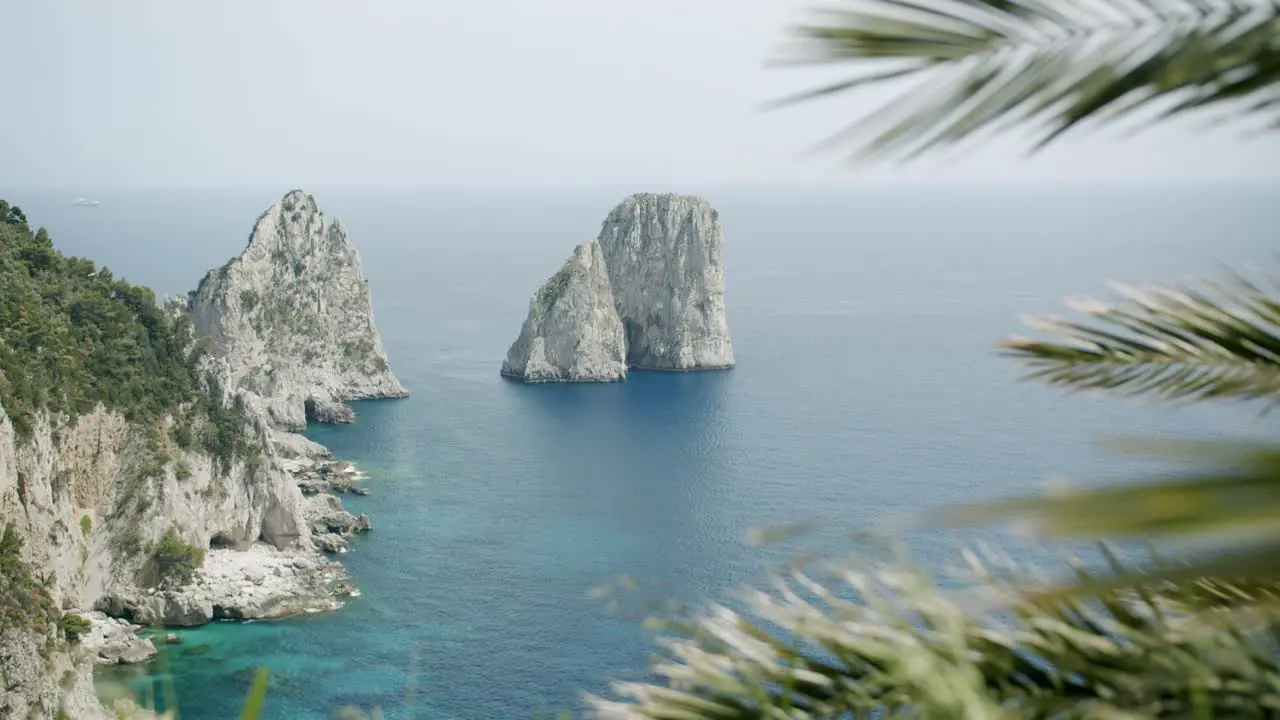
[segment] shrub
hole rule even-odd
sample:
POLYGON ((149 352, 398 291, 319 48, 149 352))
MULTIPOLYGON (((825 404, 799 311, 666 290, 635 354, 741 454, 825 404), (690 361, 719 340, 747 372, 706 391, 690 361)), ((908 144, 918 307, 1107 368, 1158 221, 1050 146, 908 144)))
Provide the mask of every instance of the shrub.
POLYGON ((81 636, 88 633, 92 627, 90 622, 81 616, 73 613, 65 613, 58 619, 58 628, 70 643, 77 643, 81 636))
POLYGON ((122 529, 114 535, 112 545, 114 551, 118 558, 127 558, 139 555, 143 549, 143 540, 138 525, 131 523, 126 523, 122 529))
POLYGON ((186 543, 181 537, 176 528, 171 527, 156 545, 151 557, 151 564, 155 580, 161 586, 175 587, 183 585, 191 581, 199 567, 204 563, 205 549, 186 543))
POLYGON ((80 518, 80 528, 83 535, 87 536, 91 533, 93 525, 91 517, 89 515, 85 515, 80 518))
POLYGON ((24 628, 30 632, 45 633, 49 623, 58 616, 48 591, 34 574, 31 568, 22 558, 23 540, 18 534, 14 523, 8 522, 0 536, 0 635, 12 628, 24 628))
POLYGON ((190 426, 188 418, 184 415, 178 419, 171 431, 171 435, 176 445, 181 449, 185 450, 191 448, 194 438, 190 426))

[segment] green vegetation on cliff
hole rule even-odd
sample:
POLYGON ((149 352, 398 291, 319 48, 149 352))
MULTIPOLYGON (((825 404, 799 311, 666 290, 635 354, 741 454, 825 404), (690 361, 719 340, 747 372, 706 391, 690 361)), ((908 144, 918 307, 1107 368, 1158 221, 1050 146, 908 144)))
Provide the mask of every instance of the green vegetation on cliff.
POLYGON ((152 553, 150 570, 154 575, 154 585, 177 587, 192 581, 198 568, 203 564, 205 553, 204 549, 186 543, 176 529, 171 527, 157 544, 152 553))
POLYGON ((20 437, 29 437, 40 410, 77 416, 101 404, 136 423, 150 423, 172 413, 178 420, 174 439, 185 449, 197 443, 226 467, 233 457, 253 456, 252 444, 246 434, 247 416, 240 402, 224 408, 218 387, 203 391, 196 366, 198 351, 192 352, 189 321, 184 314, 168 312, 158 306, 152 290, 113 278, 111 271, 83 258, 67 257, 55 249, 45 229, 31 230, 23 211, 0 199, 0 400, 20 437))
POLYGON ((45 633, 50 623, 57 622, 59 615, 47 590, 34 573, 29 565, 23 561, 21 552, 23 541, 16 531, 14 524, 10 521, 0 533, 0 635, 11 628, 22 628, 38 635, 45 633))
POLYGON ((78 614, 69 612, 62 614, 57 623, 59 629, 64 635, 67 641, 71 643, 78 643, 81 637, 91 632, 92 626, 90 622, 78 614))
POLYGON ((61 255, 44 229, 31 231, 22 212, 0 199, 0 319, 0 399, 20 435, 29 435, 37 412, 42 409, 75 415, 92 410, 99 402, 135 421, 158 417, 183 402, 195 399, 199 387, 185 348, 185 319, 167 315, 158 307, 152 290, 115 279, 107 268, 98 268, 91 260, 61 255))
POLYGON ((560 299, 568 289, 571 280, 584 272, 584 267, 575 257, 571 257, 561 268, 538 289, 534 303, 540 314, 549 313, 551 309, 560 299))

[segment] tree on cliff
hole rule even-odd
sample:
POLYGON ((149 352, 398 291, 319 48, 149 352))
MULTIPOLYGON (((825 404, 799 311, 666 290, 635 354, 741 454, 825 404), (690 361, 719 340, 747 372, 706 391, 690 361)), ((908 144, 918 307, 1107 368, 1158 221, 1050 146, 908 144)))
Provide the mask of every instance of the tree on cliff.
MULTIPOLYGON (((943 591, 918 571, 891 566, 833 564, 831 574, 792 572, 772 591, 750 595, 747 615, 719 605, 666 620, 665 657, 651 668, 661 682, 615 684, 623 703, 592 699, 598 715, 614 718, 764 718, 859 717, 1008 718, 1269 717, 1280 714, 1280 648, 1275 617, 1280 558, 1280 445, 1205 443, 1142 447, 1182 466, 1163 481, 939 510, 928 521, 954 524, 1020 518, 1047 535, 1152 539, 1170 537, 1206 543, 1176 564, 1156 559, 1139 569, 1113 561, 1108 573, 1080 570, 1069 580, 1039 581, 968 552, 971 580, 964 590, 943 591)), ((1121 120, 1149 122, 1195 112, 1269 129, 1280 127, 1280 4, 1264 0, 865 0, 847 3, 796 31, 799 61, 854 66, 853 77, 786 99, 783 104, 842 94, 874 83, 915 81, 893 101, 861 119, 830 142, 853 142, 857 160, 912 157, 1001 130, 1034 128, 1036 149, 1066 133, 1121 120)), ((1085 319, 1046 321, 1047 339, 1005 341, 1002 351, 1029 366, 1031 377, 1057 386, 1164 400, 1249 402, 1268 407, 1280 401, 1280 289, 1231 274, 1203 285, 1126 291, 1119 302, 1080 304, 1085 319)))
POLYGON ((18 206, 12 206, 5 201, 0 200, 0 223, 18 226, 27 230, 28 224, 24 213, 18 206))

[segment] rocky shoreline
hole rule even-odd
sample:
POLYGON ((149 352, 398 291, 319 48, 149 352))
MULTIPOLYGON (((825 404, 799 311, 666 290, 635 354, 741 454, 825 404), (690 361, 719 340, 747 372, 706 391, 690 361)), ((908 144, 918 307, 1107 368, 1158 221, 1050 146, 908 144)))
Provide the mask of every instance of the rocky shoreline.
POLYGON ((345 461, 295 459, 282 461, 286 470, 296 478, 299 489, 306 495, 325 493, 368 495, 370 491, 361 484, 367 476, 350 463, 345 461))
POLYGON ((140 626, 159 627, 194 627, 218 620, 270 619, 303 613, 333 610, 341 607, 340 593, 350 594, 346 571, 341 565, 314 552, 282 551, 266 544, 255 544, 247 549, 214 549, 209 551, 203 565, 192 582, 173 589, 150 588, 131 595, 109 595, 100 600, 95 609, 111 617, 122 618, 140 626))
POLYGON ((241 548, 210 548, 191 582, 176 588, 152 588, 125 595, 111 595, 101 598, 92 611, 79 613, 90 623, 91 631, 81 638, 81 645, 98 664, 136 664, 148 662, 157 652, 152 640, 139 634, 149 628, 195 627, 219 620, 259 620, 341 609, 346 597, 360 595, 342 565, 324 556, 349 551, 347 536, 372 529, 368 517, 347 511, 333 492, 365 494, 369 491, 360 484, 366 476, 349 462, 332 460, 329 450, 298 435, 289 440, 276 436, 276 443, 307 451, 282 460, 282 465, 304 494, 304 514, 311 529, 313 546, 282 549, 260 542, 241 548))
POLYGON ((100 611, 92 611, 81 616, 90 623, 90 631, 82 636, 79 641, 81 648, 98 664, 137 664, 149 661, 157 652, 152 640, 137 634, 144 628, 124 620, 111 617, 100 611))
POLYGON ((370 491, 362 484, 366 476, 350 462, 333 460, 328 449, 301 436, 278 432, 272 439, 282 457, 281 465, 296 483, 304 498, 303 509, 305 519, 311 530, 312 541, 317 549, 324 553, 339 554, 349 551, 349 543, 346 538, 354 534, 371 530, 371 523, 366 515, 354 515, 344 508, 336 494, 368 495, 370 491))

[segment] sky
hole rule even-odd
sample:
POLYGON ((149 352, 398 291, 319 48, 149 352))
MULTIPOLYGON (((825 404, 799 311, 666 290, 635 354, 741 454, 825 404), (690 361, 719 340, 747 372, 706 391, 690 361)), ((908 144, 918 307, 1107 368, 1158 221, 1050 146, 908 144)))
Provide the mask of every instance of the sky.
POLYGON ((883 90, 762 113, 761 105, 831 77, 831 71, 766 66, 787 38, 786 30, 819 0, 347 0, 0 0, 0 68, 4 68, 5 106, 0 113, 0 187, 208 187, 338 185, 570 185, 646 183, 1045 183, 1245 181, 1280 177, 1280 133, 1251 139, 1230 128, 1208 131, 1192 121, 1171 123, 1130 138, 1111 133, 1074 136, 1028 159, 1024 145, 1002 137, 953 158, 930 158, 905 166, 852 167, 835 151, 806 155, 813 146, 890 96, 883 90))

